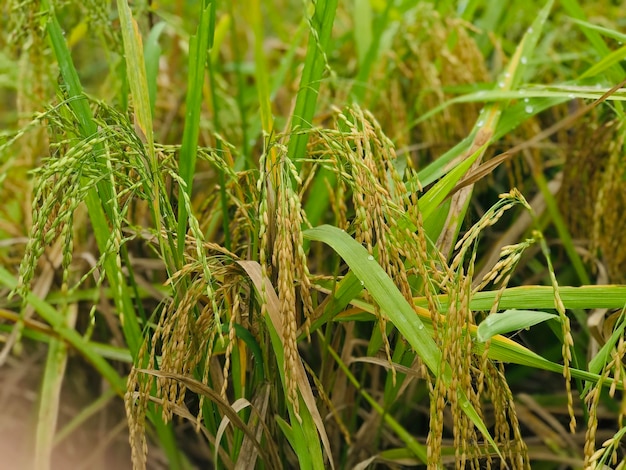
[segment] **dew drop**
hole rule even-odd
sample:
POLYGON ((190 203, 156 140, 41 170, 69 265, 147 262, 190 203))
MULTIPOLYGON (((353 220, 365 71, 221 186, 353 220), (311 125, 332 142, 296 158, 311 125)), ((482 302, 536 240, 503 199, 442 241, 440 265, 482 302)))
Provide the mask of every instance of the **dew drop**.
POLYGON ((524 98, 524 102, 527 103, 529 102, 529 98, 524 98))
POLYGON ((523 64, 527 64, 528 62, 528 61, 527 57, 523 56, 522 58, 521 56, 520 62, 523 64))
POLYGON ((374 256, 370 255, 369 254, 368 259, 369 261, 373 261, 374 260, 374 256))
POLYGON ((424 326, 421 322, 418 326, 418 329, 421 330, 425 327, 424 326))
POLYGON ((498 85, 500 88, 504 88, 505 84, 505 82, 504 81, 500 81, 498 84, 498 85))
POLYGON ((527 32, 530 33, 528 34, 533 33, 533 28, 531 27, 530 26, 527 30, 527 32))
POLYGON ((528 104, 525 108, 526 113, 530 113, 529 114, 533 112, 533 106, 529 105, 528 104))
POLYGON ((482 127, 484 125, 484 121, 483 120, 479 120, 481 121, 478 121, 476 125, 478 126, 476 127, 482 127))
POLYGON ((511 72, 507 72, 503 75, 507 78, 509 78, 511 74, 509 73, 511 72))
POLYGON ((568 98, 573 99, 575 98, 575 95, 573 93, 569 93, 571 94, 568 94, 568 98))
POLYGON ((464 401, 462 405, 463 407, 464 408, 468 408, 469 404, 468 400, 467 402, 466 400, 465 403, 464 401))
POLYGON ((364 281, 361 280, 360 283, 363 287, 364 285, 364 281))

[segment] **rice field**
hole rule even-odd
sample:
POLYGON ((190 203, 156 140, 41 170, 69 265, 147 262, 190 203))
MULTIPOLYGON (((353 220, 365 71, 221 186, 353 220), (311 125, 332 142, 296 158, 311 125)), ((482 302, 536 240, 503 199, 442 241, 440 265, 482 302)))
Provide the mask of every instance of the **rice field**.
POLYGON ((0 442, 3 459, 18 469, 192 469, 625 468, 624 425, 626 267, 625 40, 626 11, 620 2, 561 0, 515 2, 334 0, 144 1, 8 0, 0 6, 0 442))

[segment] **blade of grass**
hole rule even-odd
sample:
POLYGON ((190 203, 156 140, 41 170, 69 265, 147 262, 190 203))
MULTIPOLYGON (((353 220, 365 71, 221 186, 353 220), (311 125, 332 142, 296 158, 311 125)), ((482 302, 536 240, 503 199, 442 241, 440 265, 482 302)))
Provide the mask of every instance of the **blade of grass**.
MULTIPOLYGON (((362 69, 363 67, 367 53, 373 41, 372 26, 372 7, 369 0, 355 0, 353 10, 353 22, 355 26, 353 29, 354 39, 359 64, 362 69)), ((388 1, 388 5, 394 3, 388 1)))
POLYGON ((91 418, 97 414, 103 411, 106 407, 116 396, 114 388, 110 388, 105 391, 91 404, 81 409, 82 410, 54 436, 54 446, 58 445, 91 418))
POLYGON ((413 347, 433 374, 437 375, 441 358, 441 352, 437 347, 432 338, 424 332, 422 321, 415 322, 409 319, 415 316, 411 306, 405 301, 400 301, 400 296, 396 295, 397 288, 378 264, 373 256, 369 255, 367 250, 346 233, 335 227, 325 225, 304 231, 305 238, 326 243, 337 252, 350 267, 358 279, 362 281, 372 296, 388 315, 391 321, 413 347))
MULTIPOLYGON (((317 2, 313 16, 309 21, 310 30, 306 56, 295 106, 291 121, 291 134, 288 145, 288 156, 295 164, 297 169, 301 169, 301 161, 306 155, 306 148, 308 140, 308 134, 307 130, 311 128, 313 119, 315 113, 320 84, 326 64, 326 56, 338 3, 337 0, 323 0, 317 2)), ((322 169, 316 176, 311 186, 317 197, 308 199, 304 206, 309 222, 313 225, 317 225, 328 206, 329 201, 328 186, 333 187, 336 183, 336 176, 332 172, 322 169)))
MULTIPOLYGON (((264 132, 268 136, 273 134, 274 126, 274 122, 271 103, 270 88, 270 81, 266 56, 264 50, 264 31, 263 22, 264 18, 261 12, 261 4, 260 0, 249 0, 246 10, 249 24, 251 24, 254 35, 255 78, 260 109, 261 125, 264 132)), ((272 159, 271 165, 275 164, 275 159, 272 159)))
POLYGON ((241 117, 241 152, 239 158, 235 161, 234 168, 237 172, 246 169, 253 168, 255 163, 250 153, 249 120, 245 99, 246 83, 244 75, 242 71, 242 56, 240 48, 240 41, 237 32, 235 17, 235 2, 228 2, 229 14, 233 19, 230 23, 231 49, 232 49, 237 86, 237 93, 236 98, 238 110, 241 117))
POLYGON ((129 84, 133 101, 135 117, 135 125, 141 137, 145 142, 153 175, 158 172, 158 165, 155 158, 154 147, 154 140, 148 82, 146 74, 146 66, 144 58, 141 35, 136 22, 133 17, 128 3, 124 0, 117 0, 117 5, 123 41, 129 84))
MULTIPOLYGON (((616 285, 589 285, 580 287, 559 286, 560 295, 566 309, 622 308, 626 302, 626 286, 616 285)), ((548 286, 524 286, 504 289, 498 304, 500 309, 552 309, 554 305, 554 293, 552 288, 548 286)), ((483 291, 474 294, 470 302, 470 308, 475 311, 489 311, 499 295, 499 291, 483 291)), ((442 312, 447 312, 448 295, 440 295, 436 298, 442 312)), ((417 306, 427 308, 428 304, 425 298, 417 298, 413 300, 417 306)))
POLYGON ((380 43, 388 23, 394 2, 386 2, 384 10, 372 24, 370 1, 359 1, 354 9, 355 37, 357 48, 359 52, 359 70, 352 89, 351 94, 354 101, 358 103, 363 102, 367 88, 367 84, 373 67, 379 55, 380 47, 380 43))
MULTIPOLYGON (((489 143, 490 136, 487 131, 479 131, 476 136, 469 155, 461 163, 457 165, 443 178, 439 181, 419 199, 419 205, 422 217, 426 220, 435 212, 440 205, 448 196, 454 187, 468 171, 472 165, 481 158, 489 143)), ((410 227, 414 230, 417 228, 410 227)))
POLYGON ((478 341, 485 342, 496 335, 526 329, 539 323, 553 319, 558 321, 559 317, 557 315, 539 311, 510 309, 500 313, 491 314, 478 325, 477 332, 478 341))
MULTIPOLYGON (((601 62, 603 62, 602 67, 606 69, 606 73, 610 81, 615 83, 622 80, 626 72, 620 63, 610 63, 603 60, 611 55, 611 52, 601 36, 596 30, 582 27, 583 33, 594 47, 601 62)), ((586 16, 579 4, 577 0, 563 0, 561 4, 564 10, 572 17, 577 20, 582 21, 586 21, 586 16)), ((615 111, 622 120, 624 119, 623 107, 620 103, 616 103, 615 111)), ((595 64, 591 66, 591 70, 595 69, 595 64)))
MULTIPOLYGON (((35 470, 46 470, 51 468, 51 461, 54 444, 54 440, 60 408, 61 391, 67 363, 67 345, 61 340, 54 339, 49 342, 46 362, 39 397, 35 442, 34 465, 35 470)), ((67 328, 73 328, 69 324, 67 328)))
POLYGON ((621 63, 626 57, 626 46, 622 46, 622 47, 616 50, 605 56, 597 62, 582 74, 579 78, 581 80, 586 78, 593 77, 603 74, 617 64, 621 63))
POLYGON ((573 22, 583 27, 596 31, 601 34, 616 40, 622 43, 626 41, 626 34, 624 34, 612 29, 603 27, 580 19, 574 18, 570 18, 573 22))
MULTIPOLYGON (((581 27, 582 31, 594 48, 599 58, 604 58, 610 55, 611 51, 606 44, 596 29, 581 27)), ((568 15, 569 15, 576 20, 584 22, 586 21, 586 16, 578 1, 576 0, 561 0, 561 5, 568 15)), ((616 82, 623 79, 625 72, 622 66, 618 62, 610 67, 608 71, 610 80, 616 82)))
POLYGON ((320 82, 326 65, 326 52, 328 48, 337 7, 337 0, 318 0, 315 4, 315 10, 309 23, 311 27, 305 60, 291 125, 291 135, 288 145, 288 153, 289 157, 299 169, 306 154, 306 148, 308 140, 308 133, 304 131, 310 128, 315 113, 320 82))
MULTIPOLYGON (((482 15, 480 18, 481 29, 486 32, 489 31, 496 31, 503 15, 505 15, 507 10, 505 2, 499 2, 493 4, 486 8, 481 8, 482 15)), ((488 34, 484 33, 478 40, 478 46, 486 57, 490 55, 494 47, 493 43, 488 34)))
MULTIPOLYGON (((151 207, 156 233, 162 233, 163 227, 161 202, 162 186, 161 173, 158 160, 155 153, 154 144, 154 136, 149 91, 149 86, 146 74, 146 66, 143 52, 142 39, 137 23, 133 17, 127 0, 117 0, 117 6, 122 34, 128 79, 133 102, 135 131, 144 143, 144 147, 147 152, 147 161, 146 165, 150 172, 152 179, 152 194, 151 207)), ((173 271, 178 267, 176 255, 170 235, 171 231, 167 230, 167 242, 160 239, 159 248, 169 270, 173 271)))
MULTIPOLYGON (((214 6, 212 1, 204 1, 202 6, 196 35, 190 37, 189 44, 189 71, 187 87, 185 119, 182 142, 179 159, 179 173, 185 184, 184 188, 180 188, 191 198, 196 163, 199 128, 205 65, 208 51, 214 30, 214 6)), ((178 208, 177 257, 182 260, 184 251, 188 220, 186 205, 179 203, 178 208)))

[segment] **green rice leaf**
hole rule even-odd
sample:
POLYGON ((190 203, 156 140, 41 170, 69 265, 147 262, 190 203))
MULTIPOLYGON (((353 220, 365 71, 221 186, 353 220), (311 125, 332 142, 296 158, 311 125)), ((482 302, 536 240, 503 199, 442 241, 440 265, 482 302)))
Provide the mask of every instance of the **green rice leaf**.
MULTIPOLYGON (((179 172, 185 184, 183 189, 189 197, 191 197, 196 164, 200 119, 202 104, 202 94, 205 72, 205 67, 209 45, 214 29, 214 16, 213 12, 214 6, 212 2, 202 8, 196 35, 190 37, 189 70, 187 88, 185 121, 179 160, 179 172)), ((188 220, 186 205, 181 203, 178 207, 178 258, 181 259, 184 251, 184 243, 188 220)))
MULTIPOLYGON (((618 285, 591 285, 582 287, 560 286, 559 293, 566 309, 620 308, 626 303, 626 286, 618 285)), ((554 289, 549 286, 523 286, 504 289, 498 304, 501 309, 554 309, 554 289)), ((499 295, 499 291, 483 291, 474 294, 470 302, 470 309, 477 311, 489 311, 499 295)), ((448 308, 448 298, 445 294, 438 297, 438 303, 444 313, 448 308)), ((427 308, 428 304, 425 298, 415 298, 416 305, 427 308)))
POLYGON ((613 29, 607 28, 591 23, 587 21, 575 18, 571 18, 571 21, 585 28, 596 31, 604 36, 609 37, 616 40, 620 42, 626 42, 626 34, 621 33, 613 29))
POLYGON ((326 59, 325 55, 328 48, 338 2, 334 0, 320 0, 315 3, 315 10, 310 24, 312 29, 310 33, 305 61, 292 119, 291 134, 288 146, 288 154, 299 169, 306 152, 306 148, 308 140, 308 133, 301 132, 311 128, 316 108, 317 99, 321 80, 326 64, 326 59))
POLYGON ((499 313, 491 314, 480 323, 477 330, 477 337, 480 342, 486 342, 497 334, 501 334, 528 328, 542 322, 552 319, 559 319, 559 316, 545 312, 528 310, 520 310, 512 309, 499 313))

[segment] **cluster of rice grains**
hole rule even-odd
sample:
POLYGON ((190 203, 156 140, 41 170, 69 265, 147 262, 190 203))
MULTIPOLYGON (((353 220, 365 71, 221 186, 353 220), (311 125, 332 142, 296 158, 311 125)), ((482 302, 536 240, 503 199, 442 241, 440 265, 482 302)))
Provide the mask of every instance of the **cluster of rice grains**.
MULTIPOLYGON (((458 468, 491 468, 495 454, 488 443, 478 432, 462 409, 463 404, 459 397, 459 391, 464 392, 485 423, 493 422, 494 438, 506 462, 516 468, 529 468, 527 449, 521 435, 512 394, 505 379, 503 366, 488 359, 489 342, 480 356, 473 351, 472 337, 468 334, 469 325, 474 325, 476 312, 470 311, 469 302, 472 295, 489 283, 500 284, 502 291, 507 285, 511 274, 522 252, 530 243, 504 248, 501 259, 476 287, 472 289, 477 243, 481 232, 498 221, 505 211, 517 204, 528 205, 519 192, 514 189, 511 193, 501 195, 501 199, 473 226, 455 246, 456 255, 439 283, 440 289, 448 295, 447 314, 433 315, 435 338, 442 350, 442 359, 448 363, 452 370, 452 381, 447 385, 440 375, 431 387, 433 394, 431 401, 431 428, 428 441, 432 466, 441 453, 445 405, 450 406, 454 426, 452 430, 454 438, 455 460, 458 468)), ((496 299, 492 311, 496 310, 499 299, 496 299)), ((430 305, 431 312, 438 307, 430 305)))
MULTIPOLYGON (((472 338, 466 331, 474 321, 474 313, 469 309, 475 252, 467 263, 466 254, 484 228, 495 223, 507 209, 518 203, 527 205, 518 191, 503 196, 502 201, 479 222, 457 246, 459 253, 449 269, 437 249, 427 240, 422 229, 423 223, 415 193, 409 192, 394 166, 395 154, 393 147, 371 115, 357 108, 342 111, 335 110, 335 130, 323 130, 313 141, 312 147, 325 166, 338 175, 333 202, 344 201, 343 194, 351 194, 354 213, 351 223, 339 216, 337 221, 374 255, 408 301, 412 304, 414 295, 425 295, 429 304, 436 342, 442 352, 442 364, 447 362, 452 370, 452 383, 446 383, 441 372, 436 379, 425 371, 425 366, 415 365, 428 380, 431 393, 431 405, 428 440, 429 464, 433 468, 441 463, 442 442, 446 432, 452 431, 458 468, 492 466, 493 452, 463 410, 459 390, 464 393, 481 416, 486 402, 491 401, 495 423, 495 438, 506 460, 517 468, 529 468, 527 452, 520 434, 512 396, 504 377, 502 367, 487 360, 487 350, 479 357, 472 351, 472 338), (435 295, 442 292, 449 295, 448 311, 444 315, 435 295), (444 414, 448 404, 452 414, 452 430, 444 430, 444 414)), ((488 275, 487 283, 495 279, 505 287, 523 245, 508 262, 497 266, 488 275)), ((382 333, 386 354, 395 378, 384 313, 375 305, 375 312, 382 333)), ((335 214, 342 216, 348 209, 340 204, 335 210, 335 214)), ((409 167, 405 180, 416 181, 409 167)))
MULTIPOLYGON (((313 310, 310 281, 306 255, 304 251, 302 234, 304 215, 297 189, 302 183, 292 163, 286 156, 286 148, 275 144, 261 160, 261 166, 268 170, 262 172, 257 185, 258 192, 261 196, 259 237, 261 241, 260 248, 260 261, 263 277, 272 280, 272 284, 277 287, 282 328, 280 332, 284 349, 284 373, 288 399, 293 407, 296 418, 300 420, 296 373, 299 356, 297 341, 300 316, 304 318, 303 327, 307 335, 313 310)), ((262 295, 262 316, 267 314, 267 292, 263 288, 262 295)))
MULTIPOLYGON (((149 400, 155 401, 161 406, 163 419, 167 422, 172 419, 173 414, 189 417, 185 400, 189 383, 181 378, 192 377, 200 370, 202 383, 220 391, 220 396, 225 399, 229 376, 230 359, 234 342, 234 324, 241 321, 241 297, 239 281, 232 268, 232 260, 237 257, 220 246, 204 243, 201 247, 211 255, 202 260, 190 260, 172 279, 172 283, 178 284, 179 298, 166 301, 161 309, 157 325, 151 337, 147 337, 140 353, 144 365, 143 369, 133 369, 129 376, 126 403, 135 468, 145 468, 147 449, 145 437, 145 419, 149 400), (222 339, 222 321, 228 322, 227 333, 228 339, 222 367, 213 353, 216 343, 222 339), (222 281, 214 289, 213 282, 214 278, 222 281), (151 374, 158 369, 158 374, 151 374)), ((199 431, 203 418, 205 394, 200 393, 195 420, 199 431)))

